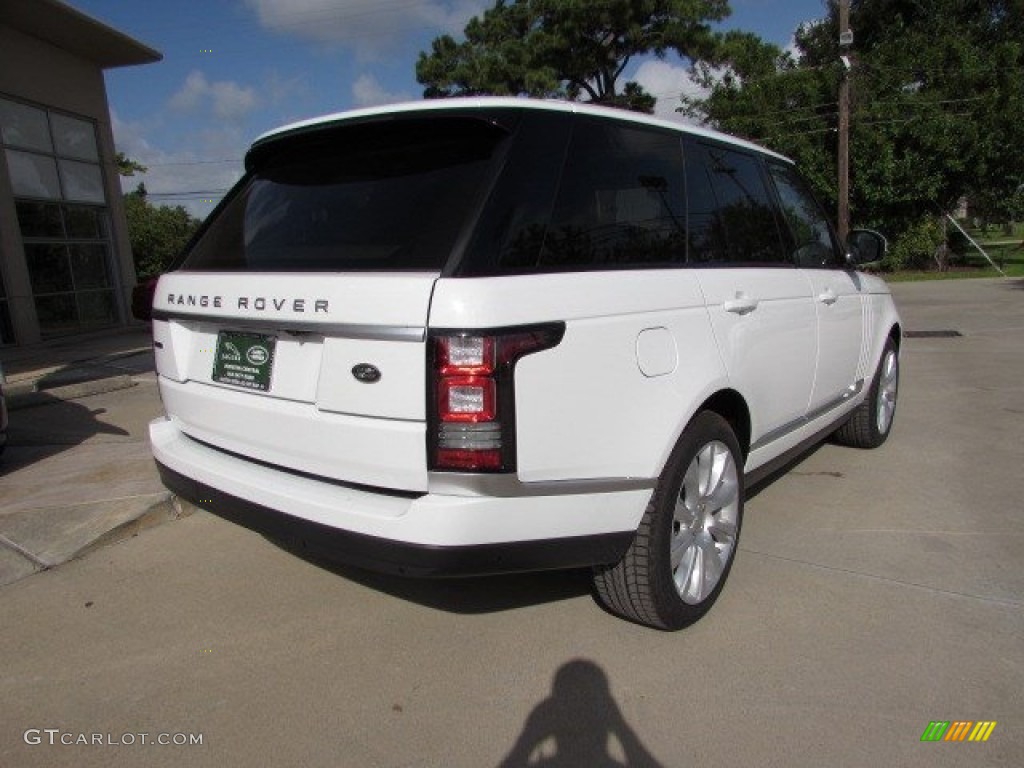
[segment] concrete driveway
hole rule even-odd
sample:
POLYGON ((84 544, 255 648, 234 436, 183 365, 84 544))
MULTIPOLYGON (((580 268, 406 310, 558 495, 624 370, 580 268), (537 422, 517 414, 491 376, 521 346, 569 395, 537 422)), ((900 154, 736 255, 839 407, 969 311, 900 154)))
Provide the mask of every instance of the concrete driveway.
POLYGON ((37 766, 605 766, 1020 766, 1024 748, 1024 384, 1024 283, 1006 280, 897 285, 895 291, 908 331, 957 330, 961 337, 904 339, 901 402, 890 442, 874 453, 823 445, 749 500, 739 555, 724 595, 707 618, 682 633, 660 633, 616 620, 594 606, 584 573, 434 583, 396 580, 326 568, 281 549, 258 535, 202 512, 0 589, 1 698, 0 765, 37 766), (997 721, 988 742, 921 743, 931 721, 997 721))

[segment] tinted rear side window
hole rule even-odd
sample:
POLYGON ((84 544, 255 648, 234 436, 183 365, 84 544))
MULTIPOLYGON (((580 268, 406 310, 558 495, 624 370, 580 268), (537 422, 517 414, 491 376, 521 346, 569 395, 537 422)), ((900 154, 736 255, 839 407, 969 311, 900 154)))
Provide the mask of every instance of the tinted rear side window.
POLYGON ((454 244, 486 187, 499 149, 508 133, 485 120, 447 116, 345 126, 282 139, 279 143, 258 148, 250 177, 199 239, 184 262, 183 269, 275 271, 441 270, 450 256, 454 244))
MULTIPOLYGON (((704 163, 707 183, 711 186, 716 204, 714 210, 709 210, 710 200, 706 189, 690 191, 695 203, 691 209, 692 225, 700 234, 692 260, 735 265, 792 265, 784 251, 774 205, 762 172, 760 159, 752 155, 715 145, 691 144, 687 148, 687 163, 704 163)), ((698 179, 699 170, 691 169, 689 179, 698 179)))
POLYGON ((671 133, 617 124, 610 121, 579 118, 575 126, 551 220, 540 250, 539 265, 543 268, 600 268, 666 264, 685 261, 685 196, 680 137, 671 133))
POLYGON ((498 181, 475 230, 474 236, 457 271, 460 276, 475 276, 529 272, 535 271, 558 189, 573 122, 571 114, 525 110, 498 181))
POLYGON ((487 206, 459 275, 505 274, 544 271, 575 271, 682 264, 685 260, 685 197, 680 136, 669 131, 633 126, 606 119, 562 115, 525 117, 506 167, 487 206))

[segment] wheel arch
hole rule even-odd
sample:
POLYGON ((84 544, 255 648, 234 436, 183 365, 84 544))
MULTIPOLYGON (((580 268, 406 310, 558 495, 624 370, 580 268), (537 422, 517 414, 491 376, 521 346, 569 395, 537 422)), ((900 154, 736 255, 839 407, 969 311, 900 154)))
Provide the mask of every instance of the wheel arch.
POLYGON ((746 401, 740 393, 733 389, 723 389, 716 392, 704 401, 695 413, 710 411, 715 412, 729 423, 740 445, 744 461, 749 453, 751 436, 751 418, 749 408, 746 401))
POLYGON ((896 321, 891 328, 888 336, 893 342, 898 353, 900 350, 903 334, 902 328, 900 323, 896 321))

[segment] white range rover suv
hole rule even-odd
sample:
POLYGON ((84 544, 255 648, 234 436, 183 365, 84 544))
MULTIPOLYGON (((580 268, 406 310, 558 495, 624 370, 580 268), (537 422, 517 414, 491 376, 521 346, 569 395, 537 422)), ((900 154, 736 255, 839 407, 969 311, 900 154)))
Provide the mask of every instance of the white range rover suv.
POLYGON ((596 598, 611 612, 650 626, 676 630, 703 616, 723 588, 737 549, 746 484, 777 469, 808 445, 831 434, 845 444, 871 448, 884 442, 892 426, 898 382, 899 318, 884 282, 854 269, 883 255, 884 238, 862 229, 842 245, 791 161, 741 140, 632 113, 566 103, 491 98, 434 101, 340 114, 287 126, 257 139, 246 156, 246 174, 207 221, 176 270, 161 277, 153 304, 153 333, 165 416, 150 425, 152 447, 165 484, 182 497, 219 514, 357 566, 411 575, 462 575, 592 566, 596 598))

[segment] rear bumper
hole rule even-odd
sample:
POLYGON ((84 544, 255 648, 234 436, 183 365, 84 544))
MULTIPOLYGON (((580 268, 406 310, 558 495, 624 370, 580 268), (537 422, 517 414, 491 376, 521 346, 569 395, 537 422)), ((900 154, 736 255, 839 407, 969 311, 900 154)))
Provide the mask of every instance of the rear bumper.
POLYGON ((460 576, 581 567, 618 561, 628 548, 650 496, 650 490, 518 498, 429 494, 413 496, 344 485, 255 463, 192 440, 167 419, 158 419, 150 424, 151 443, 163 482, 170 490, 194 504, 247 527, 329 559, 377 571, 415 576, 460 576))

